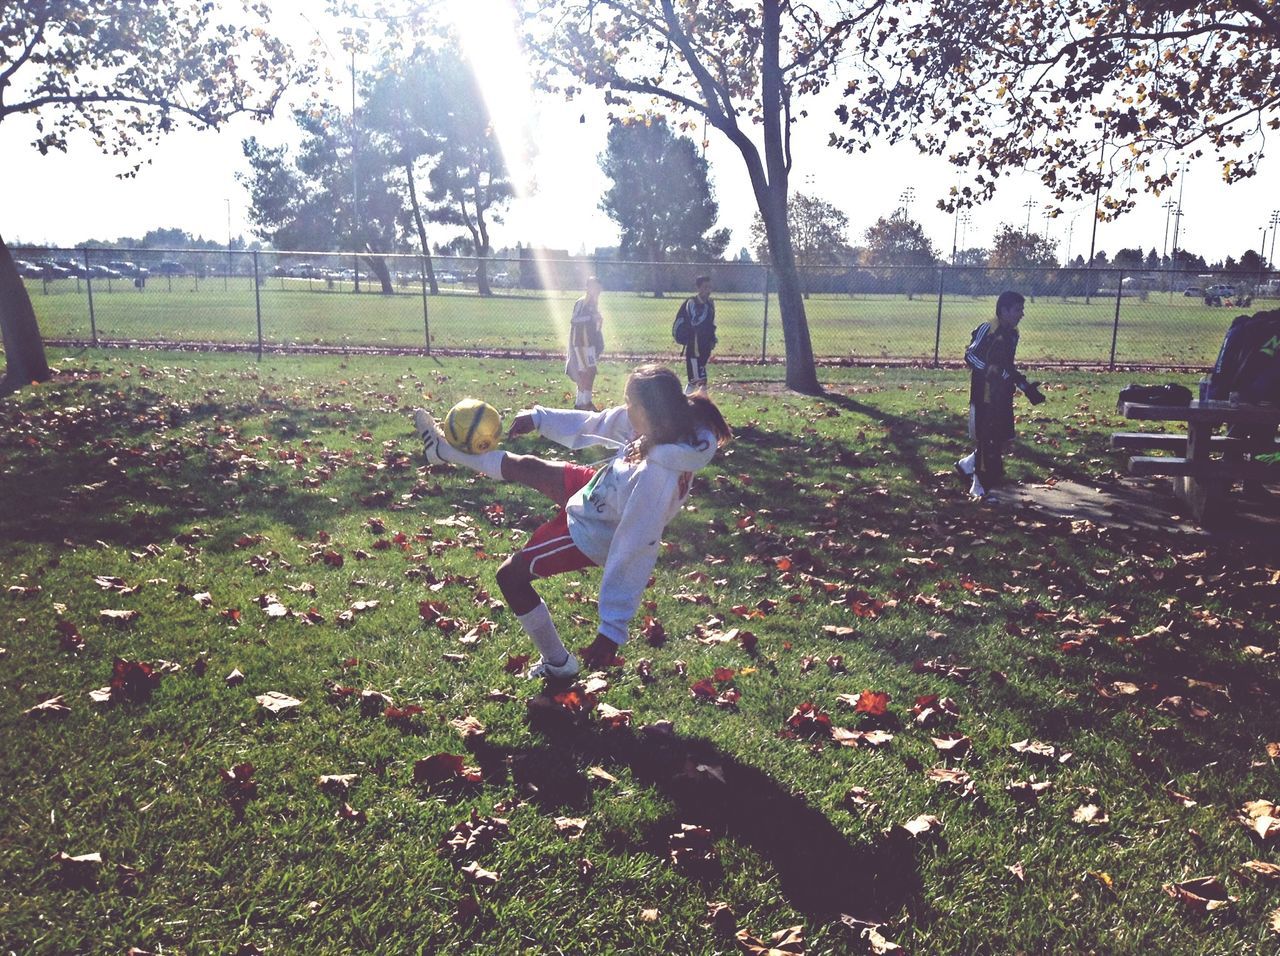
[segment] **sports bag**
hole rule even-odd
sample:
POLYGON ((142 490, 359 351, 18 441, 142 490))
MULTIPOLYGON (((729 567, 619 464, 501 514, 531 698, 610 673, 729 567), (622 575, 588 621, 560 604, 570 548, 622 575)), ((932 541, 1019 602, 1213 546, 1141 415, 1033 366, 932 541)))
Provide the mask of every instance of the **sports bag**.
POLYGON ((682 346, 686 346, 693 340, 693 330, 692 325, 682 307, 672 325, 672 337, 676 343, 682 346))
POLYGON ((1120 405, 1127 403, 1173 406, 1188 406, 1192 399, 1192 391, 1185 386, 1175 383, 1145 385, 1131 384, 1121 389, 1118 401, 1120 405))
POLYGON ((1224 338, 1209 384, 1207 398, 1226 401, 1232 392, 1238 392, 1246 402, 1280 402, 1280 309, 1235 317, 1224 338))

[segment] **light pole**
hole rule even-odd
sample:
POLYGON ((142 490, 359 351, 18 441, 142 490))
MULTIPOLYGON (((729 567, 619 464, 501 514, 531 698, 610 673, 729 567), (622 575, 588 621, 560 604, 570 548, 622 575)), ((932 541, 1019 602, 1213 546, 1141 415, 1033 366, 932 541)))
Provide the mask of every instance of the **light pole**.
POLYGON ((1186 160, 1180 160, 1178 164, 1179 178, 1179 192, 1174 214, 1174 232, 1171 258, 1175 261, 1171 264, 1176 266, 1176 262, 1179 245, 1179 234, 1181 220, 1184 214, 1182 206, 1183 191, 1187 172, 1189 167, 1186 160))
POLYGON ((1268 256, 1267 264, 1270 269, 1274 271, 1275 265, 1274 261, 1276 233, 1280 226, 1280 210, 1276 210, 1271 213, 1270 223, 1272 230, 1272 234, 1270 252, 1268 256))
POLYGON ((1031 209, 1033 208, 1034 204, 1033 200, 1029 197, 1023 205, 1027 211, 1026 224, 1024 228, 1024 234, 1029 236, 1029 226, 1031 214, 1031 209))
POLYGON ((351 117, 352 140, 353 219, 353 272, 354 280, 353 293, 359 293, 360 287, 359 258, 358 253, 360 224, 357 165, 357 155, 358 151, 356 117, 356 75, 355 71, 356 53, 353 46, 351 53, 352 112, 351 117))
POLYGON ((232 253, 231 249, 232 241, 231 218, 231 200, 228 198, 225 199, 227 219, 227 242, 228 264, 226 272, 224 275, 224 292, 228 290, 228 278, 232 270, 232 253))
POLYGON ((909 214, 910 206, 914 199, 915 191, 915 187, 907 187, 900 195, 899 200, 900 204, 898 212, 905 219, 909 214))

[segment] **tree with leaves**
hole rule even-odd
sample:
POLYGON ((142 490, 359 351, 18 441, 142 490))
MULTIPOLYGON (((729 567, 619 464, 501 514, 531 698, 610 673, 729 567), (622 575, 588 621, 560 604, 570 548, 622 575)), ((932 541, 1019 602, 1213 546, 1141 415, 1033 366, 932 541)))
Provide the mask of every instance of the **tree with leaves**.
MULTIPOLYGON (((988 269, 1002 274, 999 281, 1002 286, 1014 285, 1031 297, 1050 292, 1058 279, 1057 269, 1056 244, 1046 236, 1005 223, 999 226, 993 239, 988 258, 988 269)), ((1089 277, 1081 277, 1079 281, 1087 283, 1089 277)))
POLYGON ((385 254, 396 250, 403 205, 399 167, 371 136, 354 127, 353 120, 332 103, 295 111, 294 118, 303 136, 295 158, 287 146, 267 146, 253 136, 243 143, 250 170, 236 177, 249 188, 251 199, 249 217, 256 234, 282 249, 314 251, 358 250, 387 295, 394 292, 385 254))
MULTIPOLYGON (((819 198, 798 192, 789 198, 788 219, 796 263, 804 284, 806 299, 809 294, 813 268, 839 265, 849 260, 851 251, 847 241, 848 217, 836 206, 819 198)), ((751 226, 751 239, 757 259, 762 262, 773 263, 763 218, 757 211, 751 226)))
MULTIPOLYGON (((268 31, 268 8, 256 5, 225 11, 219 3, 176 0, 58 0, 8 0, 0 6, 0 123, 25 117, 34 121, 32 146, 42 153, 69 150, 77 136, 86 137, 106 155, 128 156, 179 126, 214 128, 240 113, 269 117, 287 84, 310 74, 310 64, 294 63, 289 49, 268 31)), ((51 376, 31 302, 7 247, 0 239, 0 324, 7 363, 0 394, 51 376)), ((134 162, 122 175, 134 176, 141 162, 134 162)))
POLYGON ((1060 202, 1090 200, 1100 191, 1104 218, 1132 209, 1141 190, 1160 195, 1178 175, 1167 158, 1171 151, 1192 157, 1212 153, 1230 183, 1256 174, 1266 131, 1280 129, 1280 10, 1272 0, 1208 0, 1196 3, 1117 3, 1101 0, 904 0, 875 33, 860 36, 860 53, 876 60, 881 70, 850 86, 838 112, 849 133, 834 140, 849 151, 862 149, 868 135, 911 139, 926 153, 946 156, 971 179, 942 204, 948 208, 990 198, 1007 170, 1036 172, 1060 202))
POLYGON ((931 286, 936 280, 935 266, 938 262, 938 253, 924 233, 923 226, 900 209, 888 217, 882 217, 865 232, 861 264, 872 269, 881 282, 905 292, 909 298, 931 286))
POLYGON ((526 45, 549 70, 548 86, 567 74, 563 92, 573 96, 581 83, 605 90, 607 103, 629 109, 634 100, 683 111, 691 128, 704 121, 728 139, 745 166, 766 231, 777 281, 786 357, 786 384, 799 392, 821 393, 787 214, 792 156, 792 127, 805 113, 802 98, 822 90, 832 79, 847 40, 861 30, 869 32, 886 1, 796 4, 781 0, 763 0, 747 5, 720 0, 696 4, 675 0, 522 0, 528 26, 526 45))
POLYGON ((667 261, 720 259, 731 235, 726 228, 713 231, 719 211, 708 176, 708 165, 691 139, 673 133, 665 117, 653 114, 621 120, 609 128, 606 150, 600 158, 600 167, 612 183, 600 202, 600 208, 618 225, 621 233, 620 250, 622 257, 640 258, 651 263, 651 285, 655 296, 661 296, 668 286, 661 273, 660 264, 667 261))

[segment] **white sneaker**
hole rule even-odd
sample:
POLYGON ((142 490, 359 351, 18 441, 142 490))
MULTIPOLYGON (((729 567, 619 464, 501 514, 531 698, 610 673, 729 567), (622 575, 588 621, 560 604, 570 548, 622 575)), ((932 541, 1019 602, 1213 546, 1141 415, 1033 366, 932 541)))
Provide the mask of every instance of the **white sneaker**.
POLYGON ((985 497, 988 494, 975 473, 970 490, 970 494, 973 498, 980 499, 985 497))
POLYGON ((543 659, 527 671, 525 676, 530 679, 544 679, 567 680, 577 675, 579 671, 579 662, 571 652, 564 663, 558 666, 553 665, 543 659))
POLYGON ((415 429, 419 437, 423 442, 423 453, 428 463, 434 465, 447 463, 440 451, 441 446, 445 443, 445 439, 433 417, 424 409, 418 408, 413 413, 415 429))

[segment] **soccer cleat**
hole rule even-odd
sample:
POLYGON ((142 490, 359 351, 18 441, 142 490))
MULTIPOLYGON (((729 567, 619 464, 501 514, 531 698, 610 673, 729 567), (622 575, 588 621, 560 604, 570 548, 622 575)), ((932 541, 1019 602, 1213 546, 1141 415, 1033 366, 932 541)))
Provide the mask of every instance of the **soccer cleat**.
POLYGON ((970 489, 970 494, 974 499, 981 499, 987 496, 987 492, 975 473, 970 489))
POLYGON ((419 408, 414 411, 414 420, 416 432, 423 442, 423 454, 429 464, 434 465, 447 463, 443 457, 440 450, 445 441, 444 437, 434 419, 426 410, 419 408))
POLYGON ((569 680, 579 673, 579 663, 575 656, 570 653, 562 665, 556 666, 543 659, 527 671, 526 677, 530 679, 569 680))

